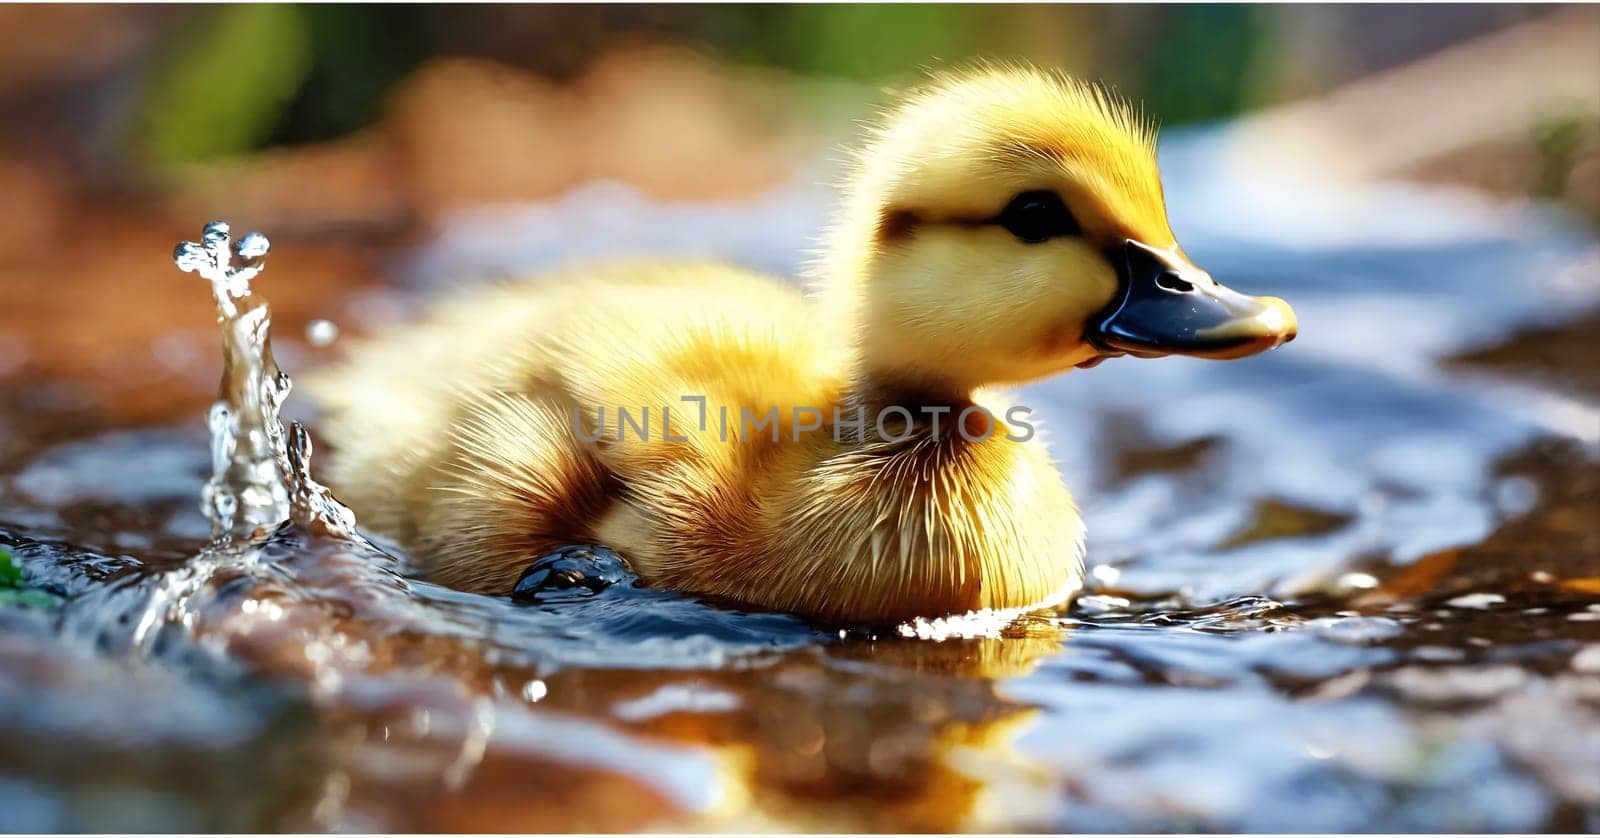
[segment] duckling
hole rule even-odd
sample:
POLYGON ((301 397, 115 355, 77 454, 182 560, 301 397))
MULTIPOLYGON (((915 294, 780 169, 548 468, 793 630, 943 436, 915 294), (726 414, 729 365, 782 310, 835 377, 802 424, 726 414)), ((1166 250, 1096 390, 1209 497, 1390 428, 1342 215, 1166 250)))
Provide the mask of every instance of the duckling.
POLYGON ((895 106, 857 155, 809 291, 735 267, 700 262, 646 261, 575 268, 539 280, 472 290, 435 307, 420 323, 380 331, 311 382, 326 412, 331 484, 367 527, 399 540, 433 580, 469 591, 507 595, 530 561, 564 544, 599 543, 620 553, 647 584, 828 621, 883 624, 983 610, 1012 611, 1062 604, 1080 589, 1085 527, 1030 418, 1002 389, 1123 355, 1238 358, 1277 346, 1296 335, 1296 317, 1285 301, 1231 292, 1190 262, 1168 226, 1151 125, 1100 87, 1029 67, 989 68, 934 77, 895 106))

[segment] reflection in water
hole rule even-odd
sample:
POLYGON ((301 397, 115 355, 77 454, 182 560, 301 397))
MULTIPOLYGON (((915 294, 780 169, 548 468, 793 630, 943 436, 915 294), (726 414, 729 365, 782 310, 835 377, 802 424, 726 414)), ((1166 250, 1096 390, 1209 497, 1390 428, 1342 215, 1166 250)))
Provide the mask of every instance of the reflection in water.
MULTIPOLYGON (((120 431, 37 452, 0 475, 0 536, 34 583, 68 597, 54 611, 0 610, 0 709, 11 735, 0 746, 0 827, 24 829, 282 829, 535 830, 689 829, 1600 830, 1600 523, 1600 415, 1585 385, 1567 386, 1562 359, 1541 355, 1539 379, 1521 376, 1518 333, 1584 358, 1599 350, 1593 326, 1563 327, 1600 299, 1594 240, 1532 213, 1501 229, 1432 195, 1386 189, 1370 219, 1430 213, 1430 240, 1365 248, 1316 238, 1316 207, 1288 214, 1232 178, 1239 214, 1186 212, 1209 183, 1210 136, 1190 136, 1167 149, 1174 218, 1197 258, 1237 287, 1293 299, 1306 328, 1296 344, 1243 364, 1119 361, 1027 389, 1090 527, 1091 594, 1065 613, 1034 615, 992 634, 935 641, 749 613, 619 581, 587 597, 518 601, 459 593, 405 575, 401 557, 272 505, 316 496, 294 435, 264 435, 218 460, 227 472, 241 453, 267 454, 288 491, 256 505, 234 537, 212 541, 192 502, 208 471, 203 436, 189 430, 120 431), (1287 233, 1237 220, 1276 216, 1297 222, 1287 233)), ((414 284, 617 248, 620 240, 664 250, 716 240, 729 226, 719 210, 610 202, 604 229, 561 222, 613 193, 581 191, 533 215, 471 216, 414 255, 414 284)), ((803 189, 738 210, 747 260, 780 268, 821 206, 803 189)), ((265 407, 275 369, 224 385, 265 407)))

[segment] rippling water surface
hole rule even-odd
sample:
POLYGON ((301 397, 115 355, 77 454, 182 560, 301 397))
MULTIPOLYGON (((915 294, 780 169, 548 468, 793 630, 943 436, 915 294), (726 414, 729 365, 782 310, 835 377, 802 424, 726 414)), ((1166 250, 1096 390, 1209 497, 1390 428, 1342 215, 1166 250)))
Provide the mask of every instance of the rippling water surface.
MULTIPOLYGON (((817 626, 783 615, 747 613, 623 584, 592 598, 527 605, 451 591, 412 577, 393 551, 288 525, 253 545, 207 548, 210 526, 196 503, 211 462, 202 425, 104 432, 25 454, 0 476, 0 537, 34 585, 65 597, 55 608, 0 607, 0 830, 226 830, 293 829, 460 830, 670 829, 1411 831, 1600 830, 1600 321, 1600 252, 1593 233, 1549 210, 1498 210, 1461 195, 1376 185, 1318 196, 1243 182, 1207 167, 1220 137, 1191 134, 1167 150, 1174 223, 1194 259, 1232 287, 1289 298, 1301 317, 1302 338, 1284 349, 1238 363, 1119 360, 1026 389, 1089 523, 1090 592, 1069 611, 1026 618, 991 636, 931 640, 817 626)), ((820 192, 797 186, 745 207, 653 207, 620 187, 595 185, 547 206, 466 213, 394 268, 402 308, 461 280, 620 251, 714 254, 790 274, 826 206, 820 192)), ((269 271, 260 290, 296 279, 269 271)))

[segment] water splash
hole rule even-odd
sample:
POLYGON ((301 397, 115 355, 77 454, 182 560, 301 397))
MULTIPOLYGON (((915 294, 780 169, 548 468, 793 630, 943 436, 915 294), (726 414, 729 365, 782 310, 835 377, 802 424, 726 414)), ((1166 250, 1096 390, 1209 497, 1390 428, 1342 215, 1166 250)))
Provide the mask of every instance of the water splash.
POLYGON ((207 422, 211 437, 213 473, 202 494, 202 509, 212 523, 214 541, 248 539, 289 519, 302 527, 349 539, 356 534, 354 514, 309 474, 312 448, 307 432, 297 421, 286 435, 279 413, 292 388, 292 381, 275 363, 270 344, 270 310, 265 298, 253 292, 250 282, 264 270, 271 243, 261 232, 248 233, 230 252, 230 226, 222 220, 205 225, 200 242, 182 241, 174 251, 174 262, 183 271, 196 273, 210 282, 222 335, 224 366, 218 400, 211 406, 207 422))
POLYGON ((63 616, 63 634, 92 638, 103 648, 124 648, 147 656, 173 644, 174 633, 189 640, 204 634, 226 637, 250 633, 257 609, 243 610, 245 603, 268 602, 280 611, 274 600, 366 595, 375 602, 372 611, 403 624, 407 601, 396 561, 358 534, 355 515, 310 475, 312 447, 306 428, 295 422, 286 431, 279 413, 292 388, 291 378, 276 365, 270 343, 271 321, 267 300, 253 291, 250 282, 262 272, 271 243, 260 233, 249 233, 232 248, 229 224, 218 220, 206 225, 200 242, 183 242, 176 247, 173 260, 182 271, 196 273, 210 282, 222 337, 224 362, 218 398, 207 413, 213 471, 201 494, 201 510, 211 522, 212 542, 177 568, 128 574, 85 597, 63 616), (243 601, 230 584, 246 579, 253 594, 243 601))

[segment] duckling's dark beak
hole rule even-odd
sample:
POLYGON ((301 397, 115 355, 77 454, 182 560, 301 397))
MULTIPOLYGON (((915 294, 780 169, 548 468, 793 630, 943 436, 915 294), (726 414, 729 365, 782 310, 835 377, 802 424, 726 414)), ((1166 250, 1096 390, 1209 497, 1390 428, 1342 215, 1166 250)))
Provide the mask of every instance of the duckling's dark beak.
POLYGON ((1160 250, 1130 239, 1114 254, 1120 282, 1116 298, 1086 330, 1090 341, 1107 354, 1126 353, 1144 358, 1178 354, 1217 359, 1240 358, 1270 349, 1295 338, 1298 324, 1292 308, 1281 298, 1248 296, 1219 285, 1210 276, 1187 261, 1176 249, 1160 250))

